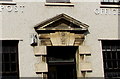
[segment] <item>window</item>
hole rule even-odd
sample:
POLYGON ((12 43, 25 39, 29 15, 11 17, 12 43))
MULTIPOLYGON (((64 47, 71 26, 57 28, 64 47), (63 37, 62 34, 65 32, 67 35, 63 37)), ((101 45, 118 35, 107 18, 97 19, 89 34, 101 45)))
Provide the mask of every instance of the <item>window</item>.
POLYGON ((102 41, 102 49, 103 55, 104 69, 104 74, 106 79, 110 79, 109 78, 111 79, 120 77, 120 40, 106 40, 102 41))
POLYGON ((0 62, 2 65, 2 73, 1 71, 2 77, 4 79, 6 76, 7 78, 10 77, 18 78, 19 73, 18 66, 18 41, 2 41, 2 52, 0 54, 2 57, 2 62, 0 62))
POLYGON ((13 2, 13 0, 0 0, 0 5, 16 5, 16 2, 13 2))
POLYGON ((0 0, 1 1, 13 1, 11 0, 0 0))
POLYGON ((109 4, 107 5, 112 4, 119 5, 120 4, 120 0, 102 0, 101 3, 102 4, 109 4))
POLYGON ((46 0, 47 3, 70 3, 70 0, 46 0))

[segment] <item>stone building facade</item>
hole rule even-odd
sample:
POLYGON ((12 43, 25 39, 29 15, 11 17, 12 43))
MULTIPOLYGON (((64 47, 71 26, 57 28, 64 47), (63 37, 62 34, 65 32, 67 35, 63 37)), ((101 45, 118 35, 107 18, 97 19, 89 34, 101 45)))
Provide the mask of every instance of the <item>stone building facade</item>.
POLYGON ((98 1, 93 0, 89 1, 83 0, 9 0, 3 1, 5 0, 0 0, 0 39, 2 42, 1 60, 2 70, 1 75, 9 77, 9 76, 24 77, 38 77, 52 79, 75 79, 89 77, 95 77, 116 78, 120 77, 120 51, 119 30, 119 14, 120 16, 119 4, 120 4, 118 0, 102 0, 104 1, 96 0, 98 1))

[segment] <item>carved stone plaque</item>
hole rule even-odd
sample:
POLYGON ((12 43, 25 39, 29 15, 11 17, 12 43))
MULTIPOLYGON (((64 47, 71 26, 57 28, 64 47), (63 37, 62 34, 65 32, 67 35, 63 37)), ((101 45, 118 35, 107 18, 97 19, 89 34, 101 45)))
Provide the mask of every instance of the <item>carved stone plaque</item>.
POLYGON ((54 33, 49 34, 51 35, 50 37, 53 47, 54 45, 57 46, 70 46, 74 44, 75 36, 74 38, 74 33, 64 32, 58 32, 54 33), (71 43, 72 43, 72 44, 71 45, 71 43))

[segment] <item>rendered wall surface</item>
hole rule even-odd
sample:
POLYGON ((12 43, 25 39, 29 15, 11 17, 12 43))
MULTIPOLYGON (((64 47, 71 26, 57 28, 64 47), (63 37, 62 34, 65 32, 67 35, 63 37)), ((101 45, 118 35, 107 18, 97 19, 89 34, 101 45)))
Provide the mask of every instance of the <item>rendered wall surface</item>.
MULTIPOLYGON (((94 11, 95 9, 100 8, 100 3, 98 2, 73 2, 74 6, 70 7, 66 6, 45 6, 45 2, 17 2, 16 6, 24 5, 23 11, 21 11, 21 9, 17 12, 14 11, 8 12, 5 8, 2 12, 2 39, 21 39, 24 41, 19 41, 19 71, 20 77, 38 77, 38 76, 35 71, 35 64, 40 62, 40 57, 35 57, 34 50, 34 48, 30 45, 31 43, 31 35, 33 34, 37 34, 37 32, 35 32, 34 26, 39 23, 50 18, 62 13, 64 13, 88 25, 89 25, 88 31, 89 29, 89 34, 86 35, 84 42, 81 46, 85 46, 89 47, 89 50, 87 51, 91 52, 91 57, 89 58, 88 56, 87 61, 90 61, 92 66, 92 72, 85 75, 88 77, 102 77, 104 76, 102 55, 101 42, 97 40, 101 38, 115 39, 118 38, 118 15, 105 15, 99 14, 101 15, 96 15, 94 11)), ((0 12, 0 16, 1 18, 1 14, 0 12)))

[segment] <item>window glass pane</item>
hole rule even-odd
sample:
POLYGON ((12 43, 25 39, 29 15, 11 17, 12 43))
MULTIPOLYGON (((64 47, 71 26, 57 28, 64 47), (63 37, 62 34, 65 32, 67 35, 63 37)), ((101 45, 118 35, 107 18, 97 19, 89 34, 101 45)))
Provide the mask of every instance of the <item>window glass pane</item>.
POLYGON ((2 63, 2 72, 5 72, 5 65, 6 64, 2 63))
POLYGON ((103 54, 103 59, 107 59, 107 55, 105 51, 103 54))
POLYGON ((117 58, 120 59, 120 52, 117 53, 117 58))
POLYGON ((113 0, 109 0, 109 2, 113 2, 113 0))
POLYGON ((13 53, 9 55, 11 55, 11 62, 15 62, 16 60, 16 54, 13 53))
POLYGON ((118 0, 102 0, 101 3, 104 4, 110 5, 115 4, 116 5, 120 5, 120 1, 118 0))
POLYGON ((108 68, 111 69, 112 69, 112 61, 108 61, 107 64, 108 64, 108 68))
POLYGON ((112 59, 117 59, 117 57, 116 52, 112 52, 112 59))
POLYGON ((5 53, 10 53, 10 48, 7 46, 3 47, 2 48, 2 52, 5 53))
POLYGON ((17 50, 16 47, 10 47, 10 53, 16 53, 17 50))
POLYGON ((108 69, 106 68, 108 68, 107 62, 104 62, 104 68, 108 69))
POLYGON ((112 61, 113 67, 115 69, 118 67, 117 62, 118 61, 112 61))
POLYGON ((9 55, 11 54, 7 53, 4 53, 3 56, 3 62, 10 62, 10 56, 9 55))
POLYGON ((118 60, 118 67, 120 70, 120 60, 118 60))
POLYGON ((117 46, 117 51, 120 51, 120 46, 117 46))
POLYGON ((112 77, 112 73, 106 73, 107 74, 104 76, 109 77, 111 78, 112 77))
POLYGON ((118 73, 118 77, 120 77, 120 73, 118 73))
POLYGON ((16 63, 12 63, 11 65, 11 69, 12 73, 14 71, 16 71, 16 63))
POLYGON ((112 73, 113 78, 114 77, 117 77, 118 76, 117 73, 112 73))
POLYGON ((112 57, 111 52, 107 52, 106 56, 107 54, 107 59, 112 59, 112 57))
POLYGON ((70 2, 70 0, 46 0, 46 2, 56 2, 54 3, 63 2, 70 2))
POLYGON ((108 0, 104 0, 104 2, 108 2, 108 0))
POLYGON ((0 0, 1 1, 13 1, 11 0, 0 0))
POLYGON ((116 49, 116 46, 111 46, 111 50, 114 51, 116 51, 117 47, 116 49))
POLYGON ((5 72, 10 72, 10 63, 4 63, 4 66, 5 72))

